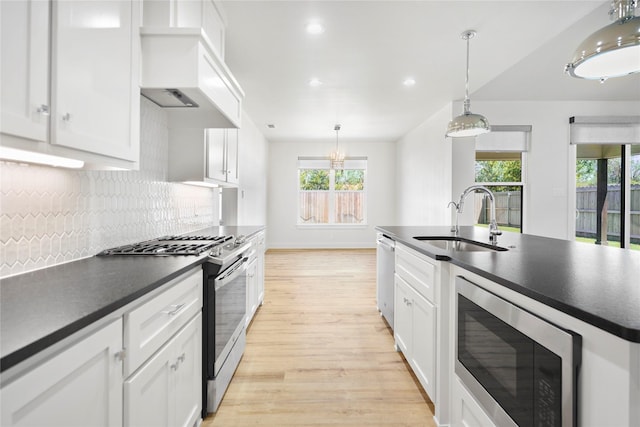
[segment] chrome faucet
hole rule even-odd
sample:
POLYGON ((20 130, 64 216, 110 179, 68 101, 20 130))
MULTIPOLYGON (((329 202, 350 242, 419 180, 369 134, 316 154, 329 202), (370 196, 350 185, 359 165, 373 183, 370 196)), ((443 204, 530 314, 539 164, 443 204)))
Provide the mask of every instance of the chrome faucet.
POLYGON ((447 206, 447 208, 453 206, 455 209, 456 214, 455 218, 455 222, 451 227, 450 231, 454 233, 455 236, 457 236, 459 232, 458 220, 459 210, 459 205, 453 201, 450 201, 447 206))
POLYGON ((464 200, 469 194, 477 191, 481 191, 487 194, 489 199, 491 203, 490 213, 489 234, 489 240, 492 245, 497 245, 497 236, 503 234, 498 228, 496 219, 495 198, 493 194, 487 187, 480 185, 473 185, 464 190, 457 205, 457 212, 462 214, 463 210, 464 200))

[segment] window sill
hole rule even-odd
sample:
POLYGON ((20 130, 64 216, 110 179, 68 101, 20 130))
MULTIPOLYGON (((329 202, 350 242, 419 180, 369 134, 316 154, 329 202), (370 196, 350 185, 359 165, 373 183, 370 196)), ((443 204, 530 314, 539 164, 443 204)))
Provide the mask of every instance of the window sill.
POLYGON ((309 224, 297 224, 297 229, 324 229, 322 230, 331 229, 338 229, 342 230, 353 229, 366 229, 369 227, 368 224, 309 224))

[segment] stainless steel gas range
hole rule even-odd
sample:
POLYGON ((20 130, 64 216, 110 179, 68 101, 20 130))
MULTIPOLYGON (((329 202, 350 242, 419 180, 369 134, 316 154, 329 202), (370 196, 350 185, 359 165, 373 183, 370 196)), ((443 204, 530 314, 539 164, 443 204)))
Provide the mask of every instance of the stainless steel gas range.
POLYGON ((246 286, 246 272, 247 264, 254 251, 243 236, 213 236, 186 235, 182 236, 165 236, 160 238, 104 250, 97 256, 201 256, 206 254, 207 258, 203 266, 203 351, 203 385, 202 392, 203 418, 208 413, 216 411, 244 352, 245 344, 246 286))

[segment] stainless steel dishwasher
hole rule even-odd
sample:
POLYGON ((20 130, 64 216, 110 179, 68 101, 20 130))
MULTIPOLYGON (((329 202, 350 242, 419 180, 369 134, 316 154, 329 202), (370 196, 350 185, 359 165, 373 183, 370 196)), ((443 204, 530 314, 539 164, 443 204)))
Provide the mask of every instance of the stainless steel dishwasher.
POLYGON ((377 303, 378 309, 393 330, 394 322, 394 278, 395 256, 395 241, 379 232, 377 235, 377 303))

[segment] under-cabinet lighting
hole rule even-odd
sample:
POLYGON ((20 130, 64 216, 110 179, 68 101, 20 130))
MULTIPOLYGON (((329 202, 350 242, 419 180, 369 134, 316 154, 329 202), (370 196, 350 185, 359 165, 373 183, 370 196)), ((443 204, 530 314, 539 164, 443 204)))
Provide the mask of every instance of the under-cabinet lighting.
POLYGON ((317 78, 313 78, 309 80, 309 86, 313 87, 317 87, 321 85, 322 85, 322 81, 317 78))
POLYGON ((46 154, 5 147, 0 146, 0 159, 23 163, 32 163, 45 165, 49 166, 71 168, 81 168, 84 166, 84 162, 79 160, 46 154))
POLYGON ((191 185, 195 186, 211 188, 217 188, 220 186, 219 185, 202 181, 183 181, 183 184, 191 185))

